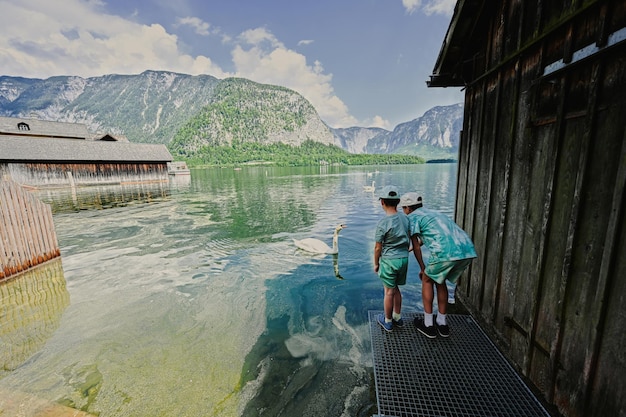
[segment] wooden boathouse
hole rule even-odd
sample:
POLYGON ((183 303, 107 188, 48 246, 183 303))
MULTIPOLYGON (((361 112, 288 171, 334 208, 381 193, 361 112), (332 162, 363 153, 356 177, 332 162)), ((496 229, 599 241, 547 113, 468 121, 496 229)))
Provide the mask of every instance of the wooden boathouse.
POLYGON ((23 186, 38 188, 49 187, 74 187, 94 185, 131 183, 141 182, 168 181, 167 164, 173 160, 165 145, 130 143, 125 137, 109 134, 96 135, 89 133, 86 126, 82 124, 55 122, 30 119, 0 117, 0 177, 7 175, 23 186))
POLYGON ((0 117, 0 282, 30 269, 60 255, 50 206, 39 201, 28 189, 70 188, 75 196, 78 187, 106 185, 169 182, 168 164, 173 159, 164 145, 139 144, 129 143, 126 138, 112 135, 91 135, 84 124, 54 122, 29 119, 0 117))
POLYGON ((459 0, 428 85, 432 87, 461 87, 465 89, 464 119, 459 153, 456 221, 473 236, 479 257, 460 284, 457 293, 517 369, 534 384, 548 402, 565 417, 626 416, 626 279, 626 197, 623 189, 626 182, 626 0, 459 0))

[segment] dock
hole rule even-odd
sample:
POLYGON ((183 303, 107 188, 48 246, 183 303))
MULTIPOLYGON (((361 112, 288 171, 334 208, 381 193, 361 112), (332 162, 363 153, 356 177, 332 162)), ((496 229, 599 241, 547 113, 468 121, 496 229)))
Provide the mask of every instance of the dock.
POLYGON ((417 331, 412 322, 422 313, 403 313, 404 326, 387 333, 375 320, 382 311, 368 311, 374 368, 378 414, 373 417, 489 417, 550 417, 550 415, 523 380, 478 325, 470 315, 450 314, 446 317, 452 334, 447 338, 429 339, 417 331))

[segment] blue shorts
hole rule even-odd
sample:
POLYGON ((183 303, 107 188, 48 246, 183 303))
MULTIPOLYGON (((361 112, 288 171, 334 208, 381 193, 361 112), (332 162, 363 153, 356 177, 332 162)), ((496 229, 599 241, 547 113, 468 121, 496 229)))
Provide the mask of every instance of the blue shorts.
POLYGON ((394 288, 400 285, 405 285, 406 281, 408 266, 408 256, 403 258, 394 258, 388 259, 380 257, 378 274, 383 283, 384 286, 390 288, 394 288))
POLYGON ((473 258, 459 260, 438 262, 432 264, 430 263, 426 265, 425 272, 428 277, 440 284, 447 280, 453 284, 457 282, 458 278, 462 275, 465 270, 472 262, 473 258))

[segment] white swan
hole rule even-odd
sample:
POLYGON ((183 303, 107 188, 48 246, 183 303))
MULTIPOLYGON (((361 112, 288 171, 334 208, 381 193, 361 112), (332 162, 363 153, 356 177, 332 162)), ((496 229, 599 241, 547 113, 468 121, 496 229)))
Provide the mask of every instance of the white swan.
POLYGON ((299 248, 309 252, 328 254, 338 254, 338 236, 339 232, 347 226, 340 224, 335 227, 333 238, 333 244, 332 248, 322 241, 318 239, 311 238, 307 238, 300 240, 294 239, 294 244, 299 248))
POLYGON ((375 181, 372 181, 371 187, 367 185, 363 186, 363 190, 367 192, 374 192, 375 190, 375 181))

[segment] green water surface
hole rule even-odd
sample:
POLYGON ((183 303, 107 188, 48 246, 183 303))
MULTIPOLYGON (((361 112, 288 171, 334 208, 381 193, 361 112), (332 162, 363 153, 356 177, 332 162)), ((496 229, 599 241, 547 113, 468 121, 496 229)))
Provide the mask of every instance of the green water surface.
MULTIPOLYGON (((376 411, 367 311, 382 309, 383 291, 372 265, 374 227, 383 213, 376 195, 362 188, 375 180, 377 189, 392 183, 403 192, 419 191, 428 207, 440 209, 452 216, 455 196, 457 165, 449 164, 380 167, 249 168, 192 170, 191 178, 172 178, 170 184, 79 190, 78 196, 60 190, 40 192, 40 198, 52 204, 62 258, 53 269, 55 286, 40 285, 41 274, 3 293, 0 341, 5 369, 0 371, 0 396, 19 394, 103 416, 371 416, 376 411), (335 224, 347 224, 339 237, 339 255, 314 255, 297 250, 292 240, 315 236, 330 244, 335 224), (28 301, 18 297, 29 292, 28 301)), ((405 311, 421 311, 417 264, 411 259, 409 282, 403 290, 405 311)))

